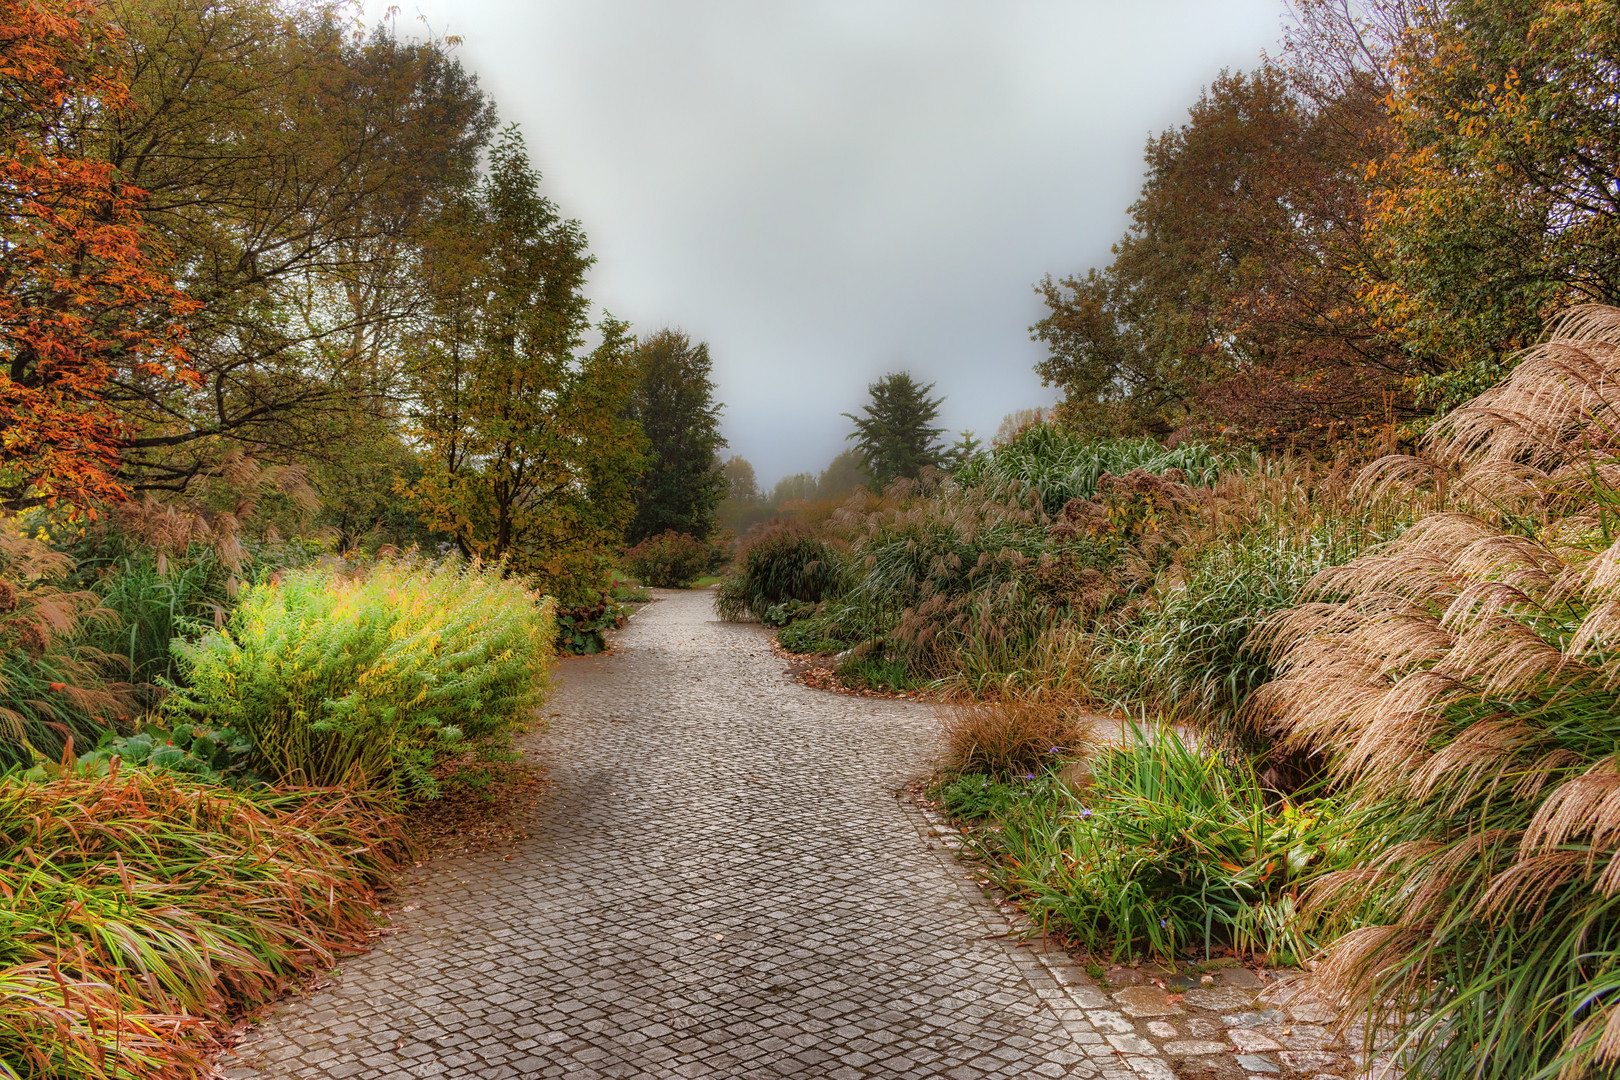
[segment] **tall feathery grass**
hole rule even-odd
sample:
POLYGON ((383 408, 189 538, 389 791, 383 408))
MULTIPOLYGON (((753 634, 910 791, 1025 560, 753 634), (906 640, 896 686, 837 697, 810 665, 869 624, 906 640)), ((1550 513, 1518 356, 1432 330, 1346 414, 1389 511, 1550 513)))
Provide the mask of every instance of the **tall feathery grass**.
POLYGON ((377 894, 407 851, 395 819, 373 798, 329 790, 247 794, 130 768, 103 777, 32 784, 10 779, 0 782, 0 1074, 19 1077, 166 1078, 207 1076, 208 1023, 239 1014, 280 994, 293 980, 365 948, 376 922, 377 894))
POLYGON ((437 757, 466 751, 468 743, 502 738, 544 699, 555 632, 552 605, 494 567, 399 560, 348 573, 326 565, 290 571, 280 578, 248 589, 225 626, 193 643, 175 643, 186 683, 163 703, 167 715, 245 733, 254 744, 254 770, 281 781, 317 784, 381 785, 406 798, 431 798, 438 791, 431 770, 437 757))
POLYGON ((1334 772, 1366 811, 1356 866, 1322 880, 1310 897, 1317 910, 1337 916, 1342 934, 1328 952, 1322 976, 1385 1022, 1407 1021, 1406 1049, 1425 1076, 1532 1079, 1612 1075, 1620 1062, 1620 538, 1620 308, 1588 307, 1573 311, 1497 386, 1447 417, 1426 441, 1426 456, 1381 460, 1367 479, 1384 490, 1425 489, 1450 501, 1383 549, 1322 572, 1312 584, 1313 600, 1276 617, 1266 629, 1280 677, 1256 697, 1299 745, 1331 756, 1334 772))

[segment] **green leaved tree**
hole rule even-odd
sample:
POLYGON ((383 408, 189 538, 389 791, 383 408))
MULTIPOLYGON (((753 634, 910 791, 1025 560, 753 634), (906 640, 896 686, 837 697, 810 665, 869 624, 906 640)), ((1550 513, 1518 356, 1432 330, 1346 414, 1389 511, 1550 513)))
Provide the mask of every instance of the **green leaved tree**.
POLYGON ((863 409, 863 415, 843 414, 854 422, 856 430, 847 437, 855 441, 871 484, 879 489, 898 477, 916 478, 924 466, 940 467, 943 451, 938 441, 943 428, 933 426, 944 398, 928 399, 935 384, 919 384, 908 372, 887 375, 869 387, 870 401, 863 409))
POLYGON ((639 423, 650 443, 648 465, 637 490, 635 515, 626 534, 630 544, 671 530, 705 540, 715 531, 716 509, 729 485, 718 463, 717 451, 727 443, 718 430, 720 405, 715 402, 712 369, 707 343, 693 343, 685 333, 667 328, 643 339, 636 352, 642 376, 630 400, 628 415, 639 423))
POLYGON ((422 268, 434 309, 412 345, 416 429, 427 456, 422 475, 407 490, 426 524, 451 536, 464 555, 506 560, 569 608, 596 600, 605 581, 610 548, 619 542, 635 510, 635 483, 642 467, 645 438, 627 412, 639 372, 633 339, 624 324, 605 317, 597 327, 601 344, 584 351, 591 320, 583 288, 590 259, 578 222, 564 220, 544 196, 516 127, 508 127, 494 145, 486 178, 433 225, 422 268))

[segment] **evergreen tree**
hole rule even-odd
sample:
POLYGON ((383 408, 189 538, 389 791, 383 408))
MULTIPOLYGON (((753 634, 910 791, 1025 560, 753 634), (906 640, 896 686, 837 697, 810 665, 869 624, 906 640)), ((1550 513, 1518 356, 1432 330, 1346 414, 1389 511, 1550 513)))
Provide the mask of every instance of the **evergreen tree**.
POLYGON ((636 513, 625 538, 631 543, 671 530, 705 540, 715 531, 716 509, 727 490, 727 479, 717 461, 717 451, 727 443, 718 430, 720 406, 713 398, 712 364, 706 342, 692 343, 686 334, 667 328, 644 339, 637 350, 643 374, 630 405, 630 416, 639 422, 650 443, 649 465, 638 487, 636 513))
POLYGON ((919 384, 908 372, 887 375, 869 387, 871 401, 863 410, 864 415, 843 414, 855 423, 856 431, 847 436, 857 443, 865 470, 872 484, 879 489, 898 477, 916 478, 924 466, 938 467, 942 460, 942 450, 937 439, 944 429, 932 426, 944 398, 930 400, 927 396, 935 384, 919 384))

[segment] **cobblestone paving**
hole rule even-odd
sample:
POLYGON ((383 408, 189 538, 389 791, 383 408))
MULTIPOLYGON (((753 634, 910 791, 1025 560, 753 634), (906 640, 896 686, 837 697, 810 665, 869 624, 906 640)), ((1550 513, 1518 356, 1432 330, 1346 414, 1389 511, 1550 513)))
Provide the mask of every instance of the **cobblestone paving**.
POLYGON ((894 791, 927 767, 934 724, 925 706, 815 692, 784 676, 760 628, 716 622, 710 592, 667 593, 630 622, 611 656, 564 661, 551 730, 536 741, 553 780, 529 839, 510 850, 448 861, 408 896, 394 933, 370 954, 348 960, 324 988, 284 1007, 225 1063, 233 1077, 815 1077, 844 1078, 1133 1077, 1113 1046, 1089 1026, 1049 969, 999 933, 1007 930, 941 846, 928 847, 894 791))
POLYGON ((1060 952, 1017 943, 1001 913, 952 854, 956 837, 895 793, 928 765, 935 725, 926 705, 815 692, 784 675, 762 629, 716 622, 709 592, 667 593, 635 617, 610 656, 563 661, 551 729, 533 742, 553 779, 526 840, 507 851, 442 860, 405 898, 391 935, 308 996, 288 1003, 221 1064, 231 1078, 616 1077, 1012 1078, 1341 1077, 1354 1070, 1329 1031, 1256 998, 1278 989, 1225 987, 1207 1002, 1142 985, 1107 996, 1060 952))

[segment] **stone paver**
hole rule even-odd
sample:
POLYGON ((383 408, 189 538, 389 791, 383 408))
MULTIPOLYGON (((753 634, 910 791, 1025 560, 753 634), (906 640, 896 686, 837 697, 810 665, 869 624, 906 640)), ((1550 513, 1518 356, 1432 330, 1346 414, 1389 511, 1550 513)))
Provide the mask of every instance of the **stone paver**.
POLYGON ((306 997, 287 1003, 221 1064, 233 1076, 334 1078, 723 1077, 910 1078, 1093 1077, 1115 1080, 1171 1075, 1166 1060, 1127 1023, 1111 1046, 1087 1015, 1124 1019, 1067 959, 1019 944, 929 823, 894 792, 928 767, 935 721, 925 705, 830 695, 803 687, 782 672, 759 628, 717 622, 708 592, 667 593, 630 622, 612 656, 564 661, 551 730, 533 741, 553 780, 527 840, 506 851, 446 860, 405 896, 391 933, 306 997))

